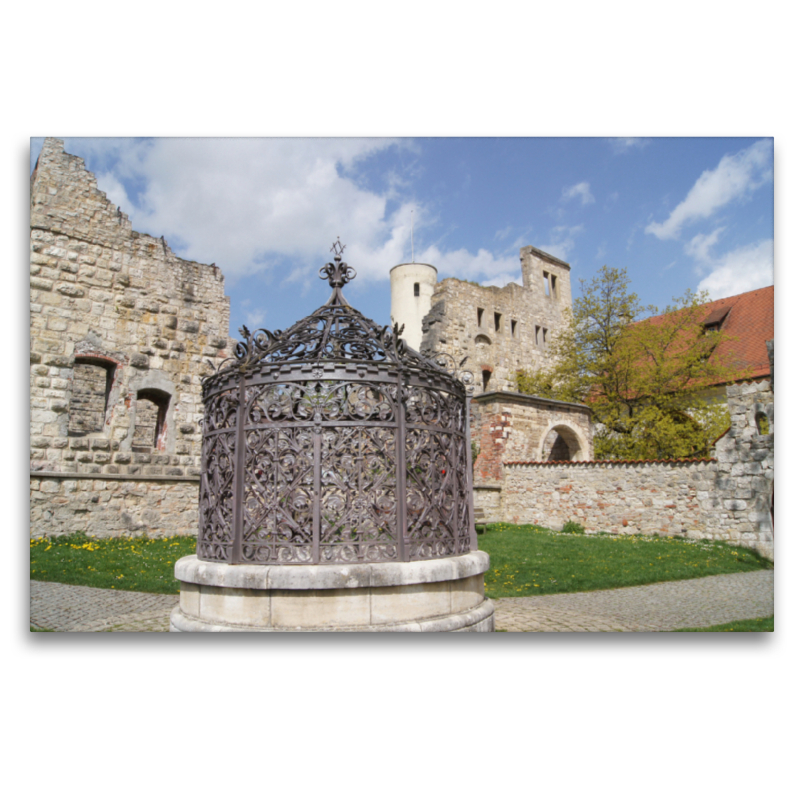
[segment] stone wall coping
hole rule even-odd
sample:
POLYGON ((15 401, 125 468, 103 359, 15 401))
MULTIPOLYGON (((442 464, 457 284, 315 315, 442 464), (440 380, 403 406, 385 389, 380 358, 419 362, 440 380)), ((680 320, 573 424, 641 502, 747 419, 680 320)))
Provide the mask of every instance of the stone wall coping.
POLYGON ((37 471, 31 470, 30 479, 97 480, 105 481, 110 480, 137 482, 190 482, 199 483, 200 476, 189 476, 130 474, 106 473, 37 471))
POLYGON ((604 460, 582 461, 517 461, 503 462, 504 466, 514 467, 525 466, 534 466, 541 467, 556 466, 560 467, 571 466, 593 467, 598 466, 622 466, 651 464, 684 465, 704 463, 708 464, 717 463, 717 458, 707 458, 664 459, 628 460, 604 460))
POLYGON ((544 251, 529 245, 522 248, 522 251, 527 251, 535 254, 544 260, 549 261, 559 266, 571 269, 570 264, 544 251))
POLYGON ((539 406, 544 403, 559 407, 574 409, 591 413, 589 407, 584 404, 562 401, 525 394, 517 392, 505 391, 494 391, 473 396, 472 401, 482 404, 492 402, 511 402, 522 405, 534 405, 539 406))
POLYGON ((196 555, 185 556, 175 563, 175 578, 185 583, 231 588, 266 590, 291 590, 304 591, 318 589, 348 589, 407 585, 458 580, 487 572, 489 565, 489 555, 481 551, 474 551, 465 555, 424 561, 362 564, 308 565, 303 564, 258 566, 252 565, 233 565, 224 563, 200 561, 196 555))

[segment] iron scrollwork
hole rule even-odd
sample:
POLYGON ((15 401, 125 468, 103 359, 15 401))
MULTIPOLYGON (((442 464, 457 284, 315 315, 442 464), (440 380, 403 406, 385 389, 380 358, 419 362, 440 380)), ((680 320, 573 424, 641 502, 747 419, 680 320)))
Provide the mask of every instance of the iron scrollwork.
POLYGON ((333 260, 319 271, 334 290, 327 304, 283 332, 241 328, 242 338, 230 359, 204 381, 203 472, 201 477, 198 555, 203 560, 253 564, 352 563, 431 559, 470 551, 471 492, 467 478, 469 463, 466 405, 471 375, 444 355, 428 359, 405 345, 400 325, 379 326, 349 305, 340 291, 357 273, 341 259, 344 247, 336 241, 333 260))

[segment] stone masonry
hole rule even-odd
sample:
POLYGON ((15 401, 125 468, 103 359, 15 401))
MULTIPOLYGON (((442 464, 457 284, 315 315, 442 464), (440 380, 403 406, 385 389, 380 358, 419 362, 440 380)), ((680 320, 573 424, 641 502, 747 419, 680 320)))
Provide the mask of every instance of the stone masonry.
POLYGON ((513 392, 490 392, 476 397, 473 402, 479 409, 480 427, 476 437, 480 451, 474 466, 474 481, 476 485, 497 484, 503 480, 503 461, 584 461, 593 458, 593 439, 590 409, 586 405, 544 399, 513 392))
POLYGON ((572 306, 569 264, 528 245, 520 250, 523 285, 511 283, 504 287, 483 286, 451 277, 437 283, 431 299, 431 309, 423 320, 421 352, 447 352, 459 363, 466 357, 465 367, 474 373, 478 392, 516 390, 516 371, 536 369, 549 361, 548 345, 555 333, 559 330, 572 306))
POLYGON ((769 558, 774 558, 772 510, 774 464, 773 397, 770 382, 736 385, 726 388, 732 421, 730 430, 717 442, 715 459, 651 462, 542 462, 505 460, 499 494, 496 487, 476 487, 476 505, 486 505, 497 517, 512 523, 536 523, 559 530, 568 519, 582 524, 590 532, 603 531, 620 534, 670 535, 721 540, 752 548, 769 558))
POLYGON ((229 305, 220 268, 178 258, 164 240, 134 231, 126 215, 108 200, 81 159, 65 153, 60 139, 46 139, 31 180, 31 354, 30 408, 31 528, 34 535, 68 533, 79 529, 112 535, 136 529, 154 535, 183 531, 195 534, 202 420, 201 377, 229 353, 229 305))

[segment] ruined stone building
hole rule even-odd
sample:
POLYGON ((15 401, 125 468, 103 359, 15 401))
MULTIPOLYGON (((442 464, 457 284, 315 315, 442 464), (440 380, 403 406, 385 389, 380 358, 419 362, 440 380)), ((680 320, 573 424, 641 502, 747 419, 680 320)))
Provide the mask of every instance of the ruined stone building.
POLYGON ((201 377, 208 371, 207 360, 217 363, 228 354, 229 306, 220 269, 176 257, 164 239, 134 232, 127 216, 103 194, 82 159, 65 153, 60 139, 46 139, 31 179, 30 282, 31 323, 30 364, 31 530, 34 535, 83 531, 107 535, 129 531, 195 534, 197 521, 197 484, 200 466, 201 377))
POLYGON ((424 264, 401 264, 391 269, 392 320, 405 326, 404 337, 412 347, 423 352, 446 352, 458 362, 467 357, 466 367, 476 376, 478 391, 512 391, 516 389, 515 375, 519 370, 536 368, 547 363, 549 342, 562 325, 572 306, 569 264, 528 245, 520 250, 523 286, 513 282, 503 287, 485 286, 455 278, 447 278, 438 283, 436 267, 424 264))
POLYGON ((445 352, 475 375, 472 434, 480 453, 475 465, 475 479, 479 484, 499 479, 501 466, 495 455, 501 451, 534 460, 585 460, 593 458, 591 416, 586 406, 526 396, 516 392, 516 372, 546 366, 550 358, 549 343, 563 325, 572 306, 569 264, 529 245, 520 249, 523 286, 513 282, 503 287, 485 286, 451 277, 437 283, 437 270, 433 265, 414 263, 396 265, 391 271, 391 320, 406 327, 403 335, 411 346, 426 354, 445 352))

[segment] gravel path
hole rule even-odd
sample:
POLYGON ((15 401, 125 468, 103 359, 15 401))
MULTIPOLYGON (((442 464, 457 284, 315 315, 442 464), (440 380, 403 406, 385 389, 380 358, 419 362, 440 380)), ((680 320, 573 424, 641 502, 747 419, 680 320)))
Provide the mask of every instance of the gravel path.
MULTIPOLYGON (((703 627, 739 620, 773 615, 774 573, 771 569, 629 588, 583 593, 495 599, 495 627, 510 632, 561 632, 668 631, 686 627, 703 627)), ((169 614, 178 602, 178 595, 160 595, 31 581, 30 621, 32 625, 59 631, 84 632, 108 631, 121 632, 167 632, 169 627, 169 614)))

